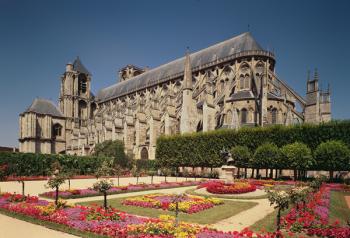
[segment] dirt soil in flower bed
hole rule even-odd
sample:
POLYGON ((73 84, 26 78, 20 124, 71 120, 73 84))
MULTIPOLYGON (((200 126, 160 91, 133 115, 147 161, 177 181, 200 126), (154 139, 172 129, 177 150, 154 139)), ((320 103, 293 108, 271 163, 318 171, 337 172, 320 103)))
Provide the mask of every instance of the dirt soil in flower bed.
MULTIPOLYGON (((212 224, 224 219, 231 217, 241 212, 249 209, 257 205, 257 203, 253 202, 224 201, 224 204, 202 211, 196 213, 190 214, 179 212, 179 220, 182 221, 201 224, 212 224)), ((115 199, 109 199, 108 201, 110 206, 119 210, 132 214, 146 217, 150 217, 155 218, 161 215, 169 215, 174 216, 176 212, 172 211, 168 211, 160 209, 148 208, 122 205, 127 198, 117 198, 115 199)), ((103 201, 101 200, 96 201, 81 203, 82 205, 87 206, 94 204, 102 205, 103 201)))
MULTIPOLYGON (((110 195, 127 193, 144 191, 165 189, 181 187, 186 187, 198 185, 202 182, 196 181, 187 181, 185 182, 171 182, 165 183, 163 182, 159 184, 142 184, 134 185, 136 184, 131 184, 127 186, 116 186, 111 189, 108 193, 110 195)), ((102 194, 89 188, 90 189, 76 189, 61 191, 59 191, 59 197, 63 199, 74 199, 81 198, 98 196, 102 196, 102 194)), ((52 199, 56 198, 55 197, 55 191, 49 191, 51 192, 46 192, 38 195, 41 197, 52 199)))

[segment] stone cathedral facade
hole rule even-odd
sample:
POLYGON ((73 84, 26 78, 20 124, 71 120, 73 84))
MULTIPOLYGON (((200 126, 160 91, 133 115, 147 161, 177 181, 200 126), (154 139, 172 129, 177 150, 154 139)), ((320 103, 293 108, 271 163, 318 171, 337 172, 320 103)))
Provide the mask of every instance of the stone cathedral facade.
POLYGON ((235 129, 243 127, 266 126, 277 124, 288 125, 306 122, 311 123, 328 122, 331 118, 330 89, 324 91, 319 88, 319 79, 317 70, 312 78, 308 77, 306 82, 307 90, 306 97, 302 97, 275 73, 276 60, 274 54, 262 48, 248 32, 194 53, 187 52, 186 56, 152 69, 139 68, 133 65, 128 65, 119 71, 119 82, 98 92, 96 96, 91 92, 92 75, 78 58, 71 64, 67 64, 65 71, 61 77, 61 84, 58 108, 53 102, 43 99, 36 99, 20 116, 20 152, 84 154, 93 153, 95 144, 108 140, 123 140, 128 154, 133 154, 136 159, 155 159, 156 138, 162 135, 208 131, 223 128, 231 128, 235 129))

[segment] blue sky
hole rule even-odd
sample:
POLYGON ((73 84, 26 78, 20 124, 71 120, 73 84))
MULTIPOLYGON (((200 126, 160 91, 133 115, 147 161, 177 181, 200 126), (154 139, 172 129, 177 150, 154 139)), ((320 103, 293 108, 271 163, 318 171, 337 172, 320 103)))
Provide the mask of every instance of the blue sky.
POLYGON ((323 87, 331 83, 333 117, 337 119, 350 118, 350 111, 348 106, 350 83, 348 70, 350 69, 350 33, 349 29, 350 19, 350 1, 323 1, 319 0, 297 1, 257 1, 181 0, 173 1, 91 1, 87 0, 33 1, 0 0, 0 104, 1 108, 0 127, 0 146, 18 146, 18 115, 27 108, 35 97, 47 98, 57 102, 59 91, 59 79, 65 68, 66 63, 72 62, 77 55, 93 75, 92 88, 95 93, 100 89, 116 82, 117 70, 129 63, 143 67, 147 66, 152 68, 184 55, 187 45, 193 52, 247 31, 248 27, 255 38, 264 48, 275 52, 277 62, 276 67, 277 74, 301 94, 305 94, 306 75, 308 69, 312 70, 317 66, 323 87))

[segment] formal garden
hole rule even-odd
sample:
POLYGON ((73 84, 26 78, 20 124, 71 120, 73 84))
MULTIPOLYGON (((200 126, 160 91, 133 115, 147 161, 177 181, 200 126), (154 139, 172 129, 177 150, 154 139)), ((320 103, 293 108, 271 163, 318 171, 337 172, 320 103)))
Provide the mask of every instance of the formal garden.
POLYGON ((0 153, 0 210, 1 214, 82 237, 204 237, 324 237, 345 238, 350 237, 350 181, 348 173, 350 169, 350 123, 345 121, 316 125, 302 125, 286 127, 279 126, 263 128, 250 128, 238 130, 225 130, 159 138, 157 142, 156 160, 134 160, 124 153, 123 143, 118 141, 107 141, 96 146, 94 155, 81 157, 77 156, 12 153, 0 153), (222 170, 229 162, 234 169, 231 177, 222 170))

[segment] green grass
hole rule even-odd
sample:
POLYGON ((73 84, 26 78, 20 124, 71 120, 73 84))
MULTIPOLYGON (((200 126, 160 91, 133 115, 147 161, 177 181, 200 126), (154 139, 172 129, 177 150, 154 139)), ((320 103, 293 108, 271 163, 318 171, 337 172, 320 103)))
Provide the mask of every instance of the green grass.
POLYGON ((4 209, 0 209, 0 214, 1 214, 17 219, 28 222, 34 224, 43 226, 50 229, 67 233, 77 236, 85 238, 109 238, 106 236, 100 235, 89 232, 83 231, 69 227, 65 225, 52 222, 48 221, 39 220, 29 216, 22 214, 15 213, 4 209))
POLYGON ((330 211, 329 218, 330 216, 330 221, 333 221, 338 220, 342 225, 346 225, 348 220, 350 220, 350 210, 345 200, 345 196, 350 196, 350 192, 332 191, 331 190, 330 205, 330 211))
MULTIPOLYGON (((235 215, 242 211, 249 209, 257 205, 257 203, 251 202, 225 201, 224 200, 224 204, 193 214, 179 213, 179 220, 193 223, 206 224, 212 224, 227 218, 235 215)), ((117 209, 128 213, 137 215, 141 216, 152 217, 154 218, 160 215, 170 215, 174 216, 175 212, 160 210, 162 209, 146 208, 139 207, 133 206, 126 206, 121 203, 127 198, 117 198, 115 199, 109 199, 108 204, 117 209)), ((86 205, 90 205, 94 203, 101 205, 103 201, 99 200, 100 201, 96 201, 81 203, 79 204, 86 205)))
MULTIPOLYGON (((267 215, 262 219, 258 221, 251 226, 249 227, 254 231, 259 231, 264 230, 269 232, 273 232, 276 231, 277 226, 276 225, 277 210, 275 209, 273 212, 267 215)), ((281 216, 283 216, 288 213, 289 209, 282 211, 281 216)))
POLYGON ((211 195, 205 195, 196 192, 197 188, 192 189, 186 190, 185 194, 186 193, 192 195, 208 197, 212 197, 228 199, 237 199, 248 200, 263 199, 267 198, 267 194, 258 196, 244 196, 226 195, 215 194, 211 195))

